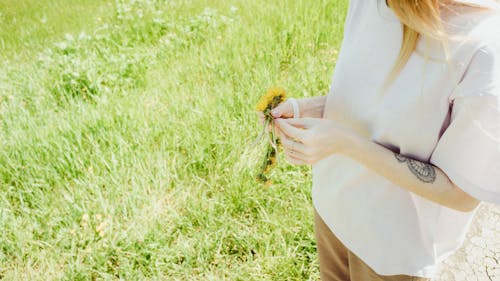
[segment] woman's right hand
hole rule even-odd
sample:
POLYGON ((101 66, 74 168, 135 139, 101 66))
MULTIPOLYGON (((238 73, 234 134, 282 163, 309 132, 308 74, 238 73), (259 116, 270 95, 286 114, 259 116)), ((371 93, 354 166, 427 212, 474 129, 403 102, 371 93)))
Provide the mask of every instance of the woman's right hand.
MULTIPOLYGON (((275 108, 271 111, 271 115, 276 119, 277 118, 281 118, 285 119, 290 118, 298 118, 301 116, 294 116, 293 106, 291 101, 289 100, 285 100, 285 101, 281 103, 275 108)), ((300 110, 300 103, 298 99, 297 101, 299 104, 299 112, 300 110)))
MULTIPOLYGON (((289 118, 293 118, 293 107, 290 101, 286 100, 278 105, 278 106, 271 111, 271 115, 276 119, 277 118, 285 118, 283 119, 289 118)), ((264 124, 264 116, 263 112, 258 111, 257 113, 259 117, 261 124, 264 124)), ((298 116, 295 117, 298 118, 298 116)))
MULTIPOLYGON (((271 115, 272 115, 274 119, 279 118, 287 119, 290 118, 294 118, 293 106, 289 100, 286 100, 278 105, 277 107, 272 110, 271 115)), ((263 126, 265 120, 263 112, 259 111, 257 112, 259 119, 260 122, 263 126)), ((271 123, 268 127, 268 131, 270 131, 273 129, 271 123)), ((299 102, 299 106, 300 108, 300 104, 299 102)), ((298 118, 298 116, 295 117, 298 118)), ((277 129, 276 127, 275 130, 277 129)))
MULTIPOLYGON (((296 99, 298 103, 299 107, 299 116, 293 116, 294 114, 292 103, 291 101, 287 100, 278 105, 271 113, 275 119, 280 118, 284 119, 293 118, 303 118, 307 117, 316 118, 322 118, 326 100, 326 96, 319 96, 315 97, 296 99)), ((257 112, 261 124, 264 125, 264 114, 261 112, 257 112)), ((272 126, 268 126, 268 130, 272 130, 272 126)))

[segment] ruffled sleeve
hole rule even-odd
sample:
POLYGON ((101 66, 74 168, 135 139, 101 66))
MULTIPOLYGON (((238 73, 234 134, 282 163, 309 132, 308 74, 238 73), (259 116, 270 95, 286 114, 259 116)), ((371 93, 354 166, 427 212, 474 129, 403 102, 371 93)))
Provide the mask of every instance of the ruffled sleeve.
POLYGON ((500 44, 490 44, 486 46, 479 48, 472 58, 466 72, 451 97, 452 104, 451 121, 439 140, 431 157, 430 162, 441 169, 455 185, 479 200, 493 203, 500 204, 500 44))

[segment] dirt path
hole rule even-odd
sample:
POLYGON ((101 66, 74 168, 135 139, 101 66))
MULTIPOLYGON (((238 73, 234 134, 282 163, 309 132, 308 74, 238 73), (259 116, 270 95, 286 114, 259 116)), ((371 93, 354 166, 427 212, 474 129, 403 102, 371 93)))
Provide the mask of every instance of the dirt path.
POLYGON ((464 244, 454 255, 444 262, 443 267, 436 281, 500 281, 500 206, 496 206, 488 204, 483 204, 480 208, 471 227, 464 244))

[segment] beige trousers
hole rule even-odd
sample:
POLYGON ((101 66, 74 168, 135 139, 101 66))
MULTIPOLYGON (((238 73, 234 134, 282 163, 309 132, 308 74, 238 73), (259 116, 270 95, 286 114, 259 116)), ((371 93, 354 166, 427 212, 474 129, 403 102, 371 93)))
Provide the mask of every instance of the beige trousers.
POLYGON ((430 279, 405 275, 399 275, 383 276, 376 273, 360 259, 345 247, 330 230, 315 210, 315 230, 317 242, 317 246, 320 265, 320 273, 322 281, 429 281, 430 279))

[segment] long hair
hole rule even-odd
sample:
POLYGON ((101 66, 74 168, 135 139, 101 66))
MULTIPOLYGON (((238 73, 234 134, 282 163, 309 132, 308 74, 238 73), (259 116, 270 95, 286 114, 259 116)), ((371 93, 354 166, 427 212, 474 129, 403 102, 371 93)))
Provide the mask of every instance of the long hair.
POLYGON ((386 0, 387 3, 399 19, 403 25, 403 38, 400 52, 395 64, 386 81, 386 86, 392 83, 397 76, 406 64, 415 50, 419 39, 423 36, 438 40, 445 47, 448 37, 442 18, 442 12, 446 9, 453 9, 452 6, 468 6, 476 8, 485 8, 476 5, 460 3, 460 1, 452 0, 386 0))

